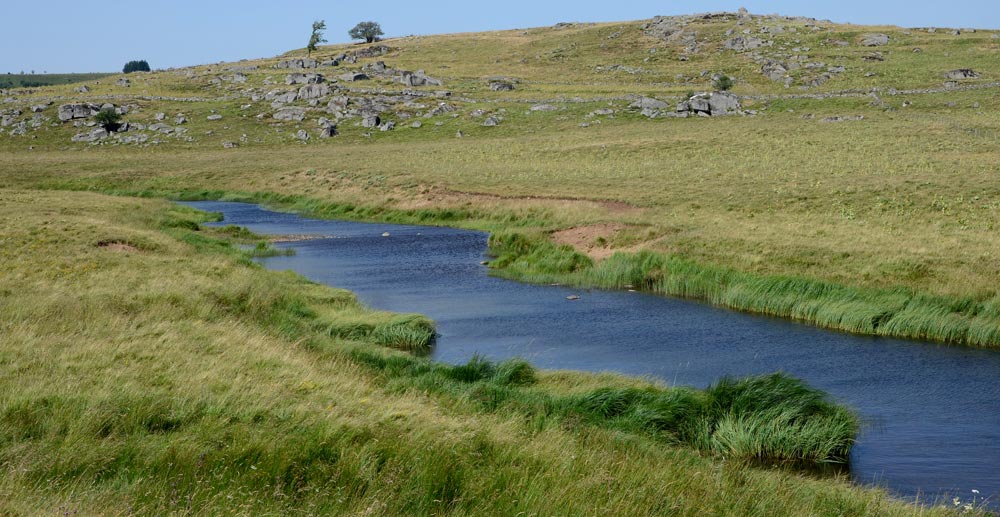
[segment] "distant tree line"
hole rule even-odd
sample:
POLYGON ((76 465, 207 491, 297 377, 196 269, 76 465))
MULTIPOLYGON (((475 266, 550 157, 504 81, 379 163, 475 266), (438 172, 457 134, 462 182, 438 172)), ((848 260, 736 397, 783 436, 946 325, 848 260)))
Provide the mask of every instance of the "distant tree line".
POLYGON ((127 62, 123 68, 123 73, 142 72, 148 72, 152 70, 146 60, 133 60, 128 62, 127 62))
POLYGON ((41 81, 32 81, 21 79, 17 80, 7 79, 0 79, 0 89, 25 88, 48 86, 52 84, 52 83, 41 81))

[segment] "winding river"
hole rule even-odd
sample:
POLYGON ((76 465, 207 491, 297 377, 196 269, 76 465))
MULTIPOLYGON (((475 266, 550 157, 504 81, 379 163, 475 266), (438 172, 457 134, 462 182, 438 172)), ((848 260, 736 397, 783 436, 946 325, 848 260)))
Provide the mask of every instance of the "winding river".
POLYGON ((615 372, 659 378, 669 383, 704 387, 726 375, 738 376, 784 371, 826 391, 861 412, 867 423, 851 456, 851 472, 858 483, 882 485, 901 497, 931 502, 955 498, 1000 510, 1000 352, 833 332, 778 319, 739 313, 695 302, 640 293, 531 285, 491 277, 480 263, 486 258, 486 233, 448 228, 317 220, 264 210, 248 203, 193 202, 186 205, 225 214, 224 224, 243 225, 260 234, 307 234, 325 237, 276 245, 296 248, 296 255, 261 259, 268 269, 293 270, 313 280, 355 292, 364 303, 382 310, 423 313, 435 321, 440 334, 432 358, 451 363, 465 362, 476 353, 495 360, 521 356, 541 368, 615 372))

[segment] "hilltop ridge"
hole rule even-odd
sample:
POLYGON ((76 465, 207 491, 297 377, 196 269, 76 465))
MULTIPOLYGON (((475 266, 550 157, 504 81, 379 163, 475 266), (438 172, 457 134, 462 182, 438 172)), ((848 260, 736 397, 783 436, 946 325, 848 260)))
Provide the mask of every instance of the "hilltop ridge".
MULTIPOLYGON (((44 103, 90 102, 90 113, 111 102, 142 132, 150 125, 150 103, 216 103, 258 117, 241 123, 260 128, 289 115, 301 123, 299 110, 274 112, 283 107, 301 105, 307 114, 323 114, 330 123, 306 131, 316 137, 337 120, 365 119, 365 115, 391 113, 395 125, 408 118, 426 116, 428 109, 405 110, 405 103, 427 97, 461 99, 460 104, 483 102, 545 103, 613 100, 634 101, 646 95, 668 102, 647 114, 665 114, 692 92, 711 90, 713 79, 725 74, 734 79, 733 93, 748 100, 871 94, 875 97, 905 93, 942 93, 956 89, 993 87, 999 79, 993 66, 1000 44, 996 31, 917 29, 844 25, 802 17, 753 15, 745 12, 658 17, 645 21, 617 23, 559 24, 553 27, 485 33, 395 38, 375 45, 341 45, 322 47, 313 60, 299 50, 275 58, 208 65, 93 81, 85 86, 7 90, 2 112, 6 134, 18 136, 34 133, 44 125, 51 129, 66 128, 43 110, 44 103), (365 98, 380 94, 395 94, 392 99, 345 111, 343 95, 365 98)), ((126 141, 146 145, 150 139, 134 138, 126 141)), ((93 142, 103 139, 80 136, 77 140, 93 142)))
POLYGON ((439 209, 447 222, 497 230, 499 221, 513 221, 545 236, 577 226, 605 229, 579 232, 593 241, 574 243, 579 251, 603 258, 619 251, 667 253, 753 275, 799 277, 822 283, 817 292, 846 288, 878 291, 836 295, 867 299, 859 316, 818 315, 814 308, 830 302, 810 299, 773 309, 745 298, 701 291, 692 294, 730 307, 778 314, 847 330, 982 344, 996 343, 990 307, 1000 281, 996 205, 1000 192, 994 176, 1000 60, 1000 31, 856 26, 803 18, 740 12, 664 17, 628 22, 571 24, 529 29, 393 38, 373 44, 326 45, 310 56, 301 48, 270 58, 115 76, 84 84, 6 91, 0 109, 0 144, 9 166, 35 173, 7 178, 9 183, 191 196, 201 190, 244 197, 286 195, 359 207, 353 217, 372 218, 386 210, 422 213, 420 221, 433 222, 439 209), (914 300, 932 305, 940 325, 887 324, 914 300), (43 153, 58 162, 92 163, 93 175, 38 168, 43 153), (115 132, 98 127, 92 117, 101 109, 116 109, 123 117, 115 132), (142 153, 158 148, 158 171, 146 170, 142 153), (731 91, 713 91, 722 75, 732 78, 731 91), (469 206, 490 207, 463 219, 469 206))

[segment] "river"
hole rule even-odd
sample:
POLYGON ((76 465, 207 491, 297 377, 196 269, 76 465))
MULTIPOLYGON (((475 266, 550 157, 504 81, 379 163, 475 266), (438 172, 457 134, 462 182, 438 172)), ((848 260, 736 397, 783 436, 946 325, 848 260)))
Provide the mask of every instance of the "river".
POLYGON ((903 498, 932 502, 955 497, 1000 510, 1000 352, 889 338, 859 336, 820 329, 784 320, 735 312, 696 302, 635 292, 572 289, 567 287, 530 285, 489 276, 485 265, 486 233, 449 228, 318 220, 264 210, 252 204, 221 202, 189 202, 189 206, 224 214, 224 224, 242 225, 260 234, 306 234, 324 237, 275 245, 295 248, 296 255, 260 259, 270 269, 293 270, 317 282, 354 291, 362 302, 380 310, 421 313, 435 320, 439 335, 431 357, 449 363, 463 363, 476 354, 498 360, 518 356, 541 368, 618 372, 660 379, 668 383, 704 387, 725 375, 740 376, 781 371, 803 379, 859 411, 866 423, 851 456, 851 474, 858 483, 881 485, 903 498))

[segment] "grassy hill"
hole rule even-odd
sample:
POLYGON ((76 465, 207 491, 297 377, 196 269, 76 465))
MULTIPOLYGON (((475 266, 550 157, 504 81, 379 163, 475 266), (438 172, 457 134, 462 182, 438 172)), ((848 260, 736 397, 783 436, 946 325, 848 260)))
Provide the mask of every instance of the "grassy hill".
MULTIPOLYGON (((808 19, 729 14, 394 39, 371 45, 328 46, 313 54, 317 68, 283 68, 306 53, 300 49, 275 58, 88 80, 85 94, 72 85, 7 90, 0 100, 0 193, 4 214, 0 308, 8 314, 0 363, 10 368, 0 394, 0 498, 13 513, 76 510, 86 513, 553 513, 908 514, 917 510, 829 477, 758 466, 788 463, 787 455, 759 457, 719 449, 710 434, 652 426, 649 408, 701 408, 714 395, 671 390, 630 379, 530 371, 523 386, 497 373, 527 366, 470 364, 458 372, 379 347, 377 328, 402 324, 414 336, 427 331, 421 319, 371 312, 345 294, 256 268, 234 246, 253 237, 199 228, 200 216, 149 198, 244 199, 321 216, 452 225, 490 230, 494 272, 519 279, 640 288, 857 332, 924 338, 986 347, 1000 346, 1000 199, 999 32, 849 26, 808 19), (731 116, 678 116, 675 105, 711 88, 716 75, 731 76, 741 109, 731 116), (102 135, 88 115, 106 103, 121 111, 129 130, 102 135), (402 71, 422 70, 441 85, 404 86, 402 71), (592 411, 610 393, 625 415, 592 411), (323 74, 319 85, 288 84, 291 74, 323 74), (67 104, 83 104, 80 118, 59 120, 67 104), (885 45, 867 46, 872 34, 887 36, 885 45), (347 72, 369 74, 366 80, 346 81, 347 72), (362 124, 377 113, 381 127, 362 124)), ((697 409, 691 422, 719 422, 697 409)))

